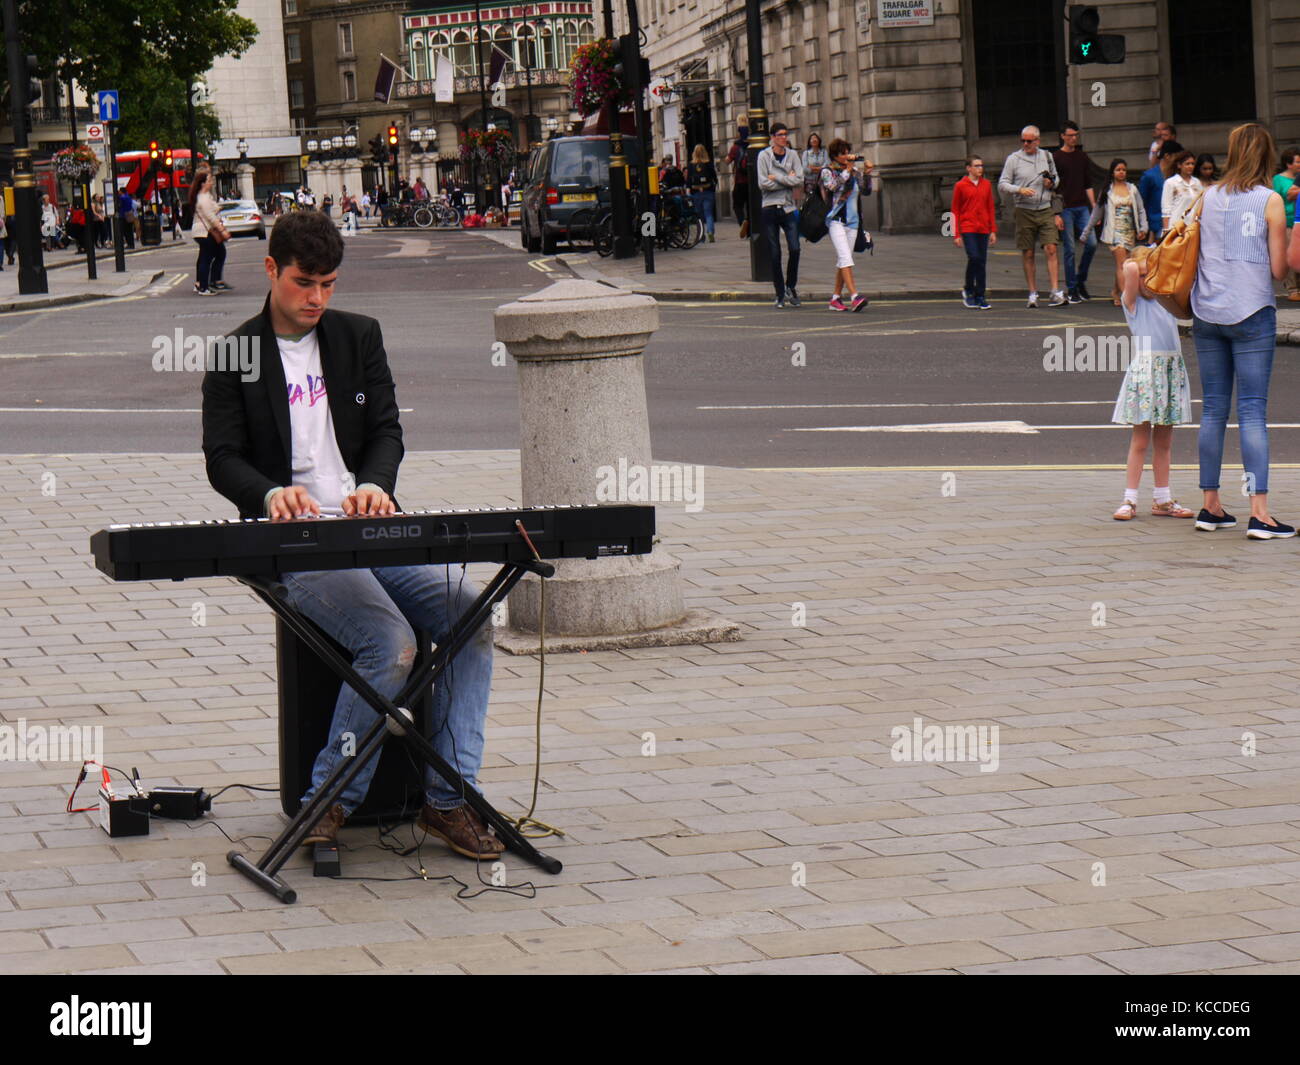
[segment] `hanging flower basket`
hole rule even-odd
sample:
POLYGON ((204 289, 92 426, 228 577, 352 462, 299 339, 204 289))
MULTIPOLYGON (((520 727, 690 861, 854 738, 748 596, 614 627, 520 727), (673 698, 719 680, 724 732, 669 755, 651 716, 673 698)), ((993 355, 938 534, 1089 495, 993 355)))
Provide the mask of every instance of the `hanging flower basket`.
POLYGON ((611 100, 620 106, 632 103, 631 96, 614 71, 617 59, 613 42, 603 38, 589 42, 576 50, 571 63, 572 107, 585 117, 598 112, 611 100))
POLYGON ((512 138, 508 131, 501 129, 493 129, 485 131, 474 129, 468 129, 460 145, 460 157, 465 160, 476 158, 481 162, 497 161, 504 162, 513 158, 515 150, 512 138))
POLYGON ((93 179, 100 166, 100 159, 88 145, 78 145, 60 150, 53 154, 54 169, 58 176, 80 184, 93 179))

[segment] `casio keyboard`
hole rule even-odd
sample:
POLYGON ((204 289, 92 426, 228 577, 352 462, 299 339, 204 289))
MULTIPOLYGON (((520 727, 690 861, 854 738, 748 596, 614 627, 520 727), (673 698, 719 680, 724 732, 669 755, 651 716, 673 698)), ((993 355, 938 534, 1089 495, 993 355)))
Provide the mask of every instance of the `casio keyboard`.
POLYGON ((92 535, 91 546, 97 568, 116 581, 156 580, 222 576, 272 578, 290 572, 391 566, 480 562, 508 563, 539 558, 592 558, 649 553, 654 537, 654 507, 641 505, 615 504, 534 507, 519 509, 460 509, 444 512, 417 510, 386 517, 320 517, 283 521, 260 519, 160 522, 110 526, 92 535))
POLYGON ((332 806, 362 766, 379 756, 387 735, 399 736, 412 756, 428 764, 482 816, 509 850, 553 874, 562 870, 560 861, 542 852, 439 755, 419 729, 411 727, 410 707, 417 704, 517 583, 529 572, 546 579, 556 571, 545 559, 627 556, 651 553, 654 537, 654 506, 615 504, 402 512, 386 517, 320 517, 282 521, 263 519, 155 522, 110 526, 93 534, 90 543, 96 567, 117 582, 230 576, 249 586, 340 681, 351 686, 376 712, 378 718, 357 745, 355 757, 341 762, 256 863, 234 849, 226 857, 238 872, 285 903, 296 902, 297 894, 278 874, 326 809, 332 806), (307 571, 417 565, 453 565, 472 562, 499 563, 498 573, 447 633, 436 634, 436 647, 416 660, 403 689, 390 700, 379 694, 359 676, 329 637, 289 603, 280 574, 307 571))

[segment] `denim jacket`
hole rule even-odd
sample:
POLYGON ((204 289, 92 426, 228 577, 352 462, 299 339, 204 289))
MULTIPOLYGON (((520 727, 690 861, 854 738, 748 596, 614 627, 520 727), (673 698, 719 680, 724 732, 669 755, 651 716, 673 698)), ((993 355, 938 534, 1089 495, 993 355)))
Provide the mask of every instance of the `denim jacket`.
POLYGON ((850 166, 840 170, 829 166, 821 172, 822 185, 829 204, 827 221, 842 221, 848 228, 855 229, 859 226, 858 203, 859 182, 857 171, 850 166))

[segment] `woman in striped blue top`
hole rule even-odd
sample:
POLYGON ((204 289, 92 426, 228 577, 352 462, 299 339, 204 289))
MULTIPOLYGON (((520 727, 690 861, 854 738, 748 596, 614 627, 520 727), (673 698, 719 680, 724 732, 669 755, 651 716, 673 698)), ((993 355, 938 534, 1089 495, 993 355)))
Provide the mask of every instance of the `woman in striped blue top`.
POLYGON ((1225 430, 1234 383, 1238 399, 1238 421, 1246 488, 1252 503, 1247 537, 1257 539, 1295 537, 1295 528, 1275 521, 1268 507, 1269 445, 1266 418, 1268 392, 1276 339, 1276 303, 1272 280, 1281 280, 1286 272, 1285 213, 1282 199, 1269 185, 1271 165, 1277 153, 1272 136, 1264 126, 1248 122, 1229 134, 1227 164, 1219 183, 1206 190, 1201 205, 1188 213, 1200 216, 1200 247, 1197 275, 1191 296, 1193 333, 1201 379, 1203 406, 1198 439, 1203 507, 1196 519, 1196 529, 1207 531, 1236 526, 1235 518, 1224 510, 1219 494, 1225 430))

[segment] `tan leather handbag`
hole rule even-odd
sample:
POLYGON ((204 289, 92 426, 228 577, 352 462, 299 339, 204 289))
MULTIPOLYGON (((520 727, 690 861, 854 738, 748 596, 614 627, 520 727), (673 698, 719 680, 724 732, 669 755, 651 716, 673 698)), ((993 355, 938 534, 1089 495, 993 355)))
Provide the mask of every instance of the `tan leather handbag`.
POLYGON ((1203 190, 1194 205, 1196 210, 1193 218, 1191 206, 1171 228, 1147 257, 1147 271, 1142 283, 1144 291, 1178 319, 1192 318, 1190 299, 1198 268, 1200 241, 1200 216, 1203 205, 1203 190))

